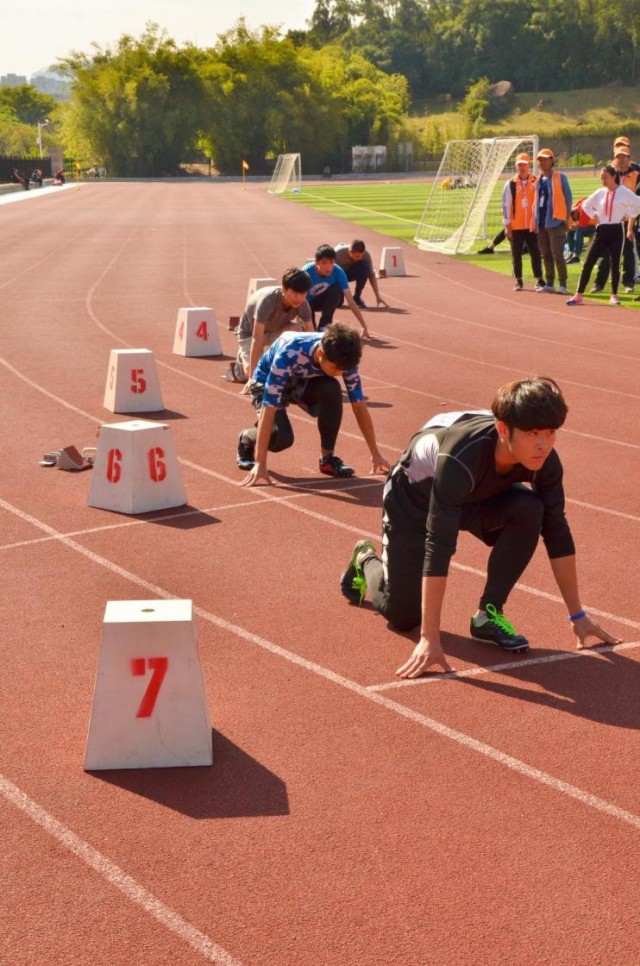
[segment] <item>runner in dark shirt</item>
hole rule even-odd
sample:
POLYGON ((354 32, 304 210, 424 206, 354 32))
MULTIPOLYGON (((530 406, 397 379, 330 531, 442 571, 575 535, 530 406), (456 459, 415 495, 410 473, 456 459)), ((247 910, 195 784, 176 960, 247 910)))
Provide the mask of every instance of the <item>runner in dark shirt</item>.
POLYGON ((450 560, 455 552, 459 530, 467 530, 491 547, 485 587, 470 626, 471 636, 510 651, 526 651, 528 642, 502 614, 508 595, 527 566, 542 536, 559 589, 567 606, 579 648, 592 635, 608 643, 618 642, 586 615, 580 602, 575 563, 575 545, 565 516, 562 463, 554 449, 556 431, 564 422, 568 408, 555 381, 542 377, 507 384, 499 389, 490 411, 443 413, 432 418, 414 437, 390 473, 384 490, 382 558, 369 541, 359 541, 341 581, 342 593, 353 603, 360 603, 368 589, 374 607, 398 630, 406 631, 421 626, 421 638, 410 659, 396 672, 402 677, 416 677, 435 664, 450 670, 440 644, 440 619, 450 560))

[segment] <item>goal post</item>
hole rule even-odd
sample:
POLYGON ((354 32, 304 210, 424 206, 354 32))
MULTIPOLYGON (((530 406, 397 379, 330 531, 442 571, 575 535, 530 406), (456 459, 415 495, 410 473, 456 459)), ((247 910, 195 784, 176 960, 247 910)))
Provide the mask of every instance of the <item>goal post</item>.
POLYGON ((515 174, 515 158, 524 151, 530 155, 533 167, 538 150, 538 137, 533 135, 450 141, 447 145, 436 177, 432 184, 414 240, 421 249, 453 254, 470 252, 479 241, 492 238, 499 232, 503 225, 501 202, 504 181, 515 174))
POLYGON ((279 154, 268 191, 275 194, 281 194, 286 191, 299 192, 301 187, 301 156, 299 153, 279 154))

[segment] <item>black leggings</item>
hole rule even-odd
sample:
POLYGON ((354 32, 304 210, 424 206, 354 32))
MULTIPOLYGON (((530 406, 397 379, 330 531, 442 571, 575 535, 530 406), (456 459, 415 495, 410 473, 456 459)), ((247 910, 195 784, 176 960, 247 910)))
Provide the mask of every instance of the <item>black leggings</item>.
POLYGON ((542 276, 542 263, 537 240, 536 234, 525 229, 517 229, 512 231, 512 237, 510 240, 512 254, 513 272, 514 276, 517 280, 522 281, 523 274, 522 261, 522 255, 525 247, 529 251, 533 275, 536 281, 540 281, 542 276))
MULTIPOLYGON (((383 503, 382 561, 374 556, 365 562, 364 569, 368 589, 373 606, 399 631, 410 631, 421 624, 423 566, 425 551, 426 514, 411 502, 408 492, 409 483, 403 473, 399 473, 386 482, 383 503)), ((543 501, 531 490, 518 484, 491 499, 463 505, 460 529, 470 532, 491 547, 488 563, 486 583, 479 602, 480 610, 490 603, 501 611, 509 594, 529 563, 539 540, 543 514, 543 501)))
MULTIPOLYGON (((333 452, 341 424, 343 407, 341 386, 336 378, 326 375, 308 379, 302 392, 295 402, 310 415, 317 418, 322 450, 333 452)), ((285 408, 276 410, 275 420, 268 448, 269 452, 280 452, 292 446, 294 439, 294 433, 285 408)), ((257 428, 253 427, 243 431, 242 436, 255 444, 257 437, 257 428)))
POLYGON ((625 236, 625 229, 622 223, 616 224, 604 224, 598 225, 588 247, 583 268, 581 272, 578 287, 578 293, 583 294, 588 284, 592 270, 597 260, 605 254, 609 252, 611 269, 611 288, 612 294, 617 295, 620 278, 620 258, 625 236))

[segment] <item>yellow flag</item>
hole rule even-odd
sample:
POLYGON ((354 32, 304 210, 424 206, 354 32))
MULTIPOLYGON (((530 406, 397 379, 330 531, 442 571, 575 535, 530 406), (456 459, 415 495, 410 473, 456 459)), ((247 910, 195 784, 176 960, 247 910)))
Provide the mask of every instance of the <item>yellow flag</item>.
POLYGON ((247 162, 243 158, 242 163, 242 167, 243 171, 245 171, 249 170, 249 166, 247 162))

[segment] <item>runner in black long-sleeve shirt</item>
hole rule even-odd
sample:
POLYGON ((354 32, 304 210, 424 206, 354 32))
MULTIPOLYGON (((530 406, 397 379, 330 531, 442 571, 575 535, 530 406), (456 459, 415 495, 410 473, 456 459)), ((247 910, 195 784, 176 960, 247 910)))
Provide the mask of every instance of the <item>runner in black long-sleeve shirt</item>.
POLYGON ((575 565, 575 545, 565 516, 562 463, 554 450, 556 431, 564 422, 568 409, 558 385, 547 377, 512 382, 499 389, 490 411, 443 413, 432 418, 414 437, 391 471, 384 489, 382 559, 369 541, 359 541, 341 581, 342 592, 351 602, 360 603, 368 589, 374 607, 397 629, 405 631, 420 625, 422 636, 410 659, 396 672, 402 677, 416 677, 435 664, 450 670, 440 644, 440 619, 450 560, 455 552, 459 530, 467 530, 491 547, 486 583, 470 627, 471 636, 511 651, 527 650, 528 640, 516 632, 502 612, 509 594, 526 568, 542 535, 557 584, 566 603, 579 647, 592 635, 608 643, 618 642, 586 615, 580 602, 575 565))

